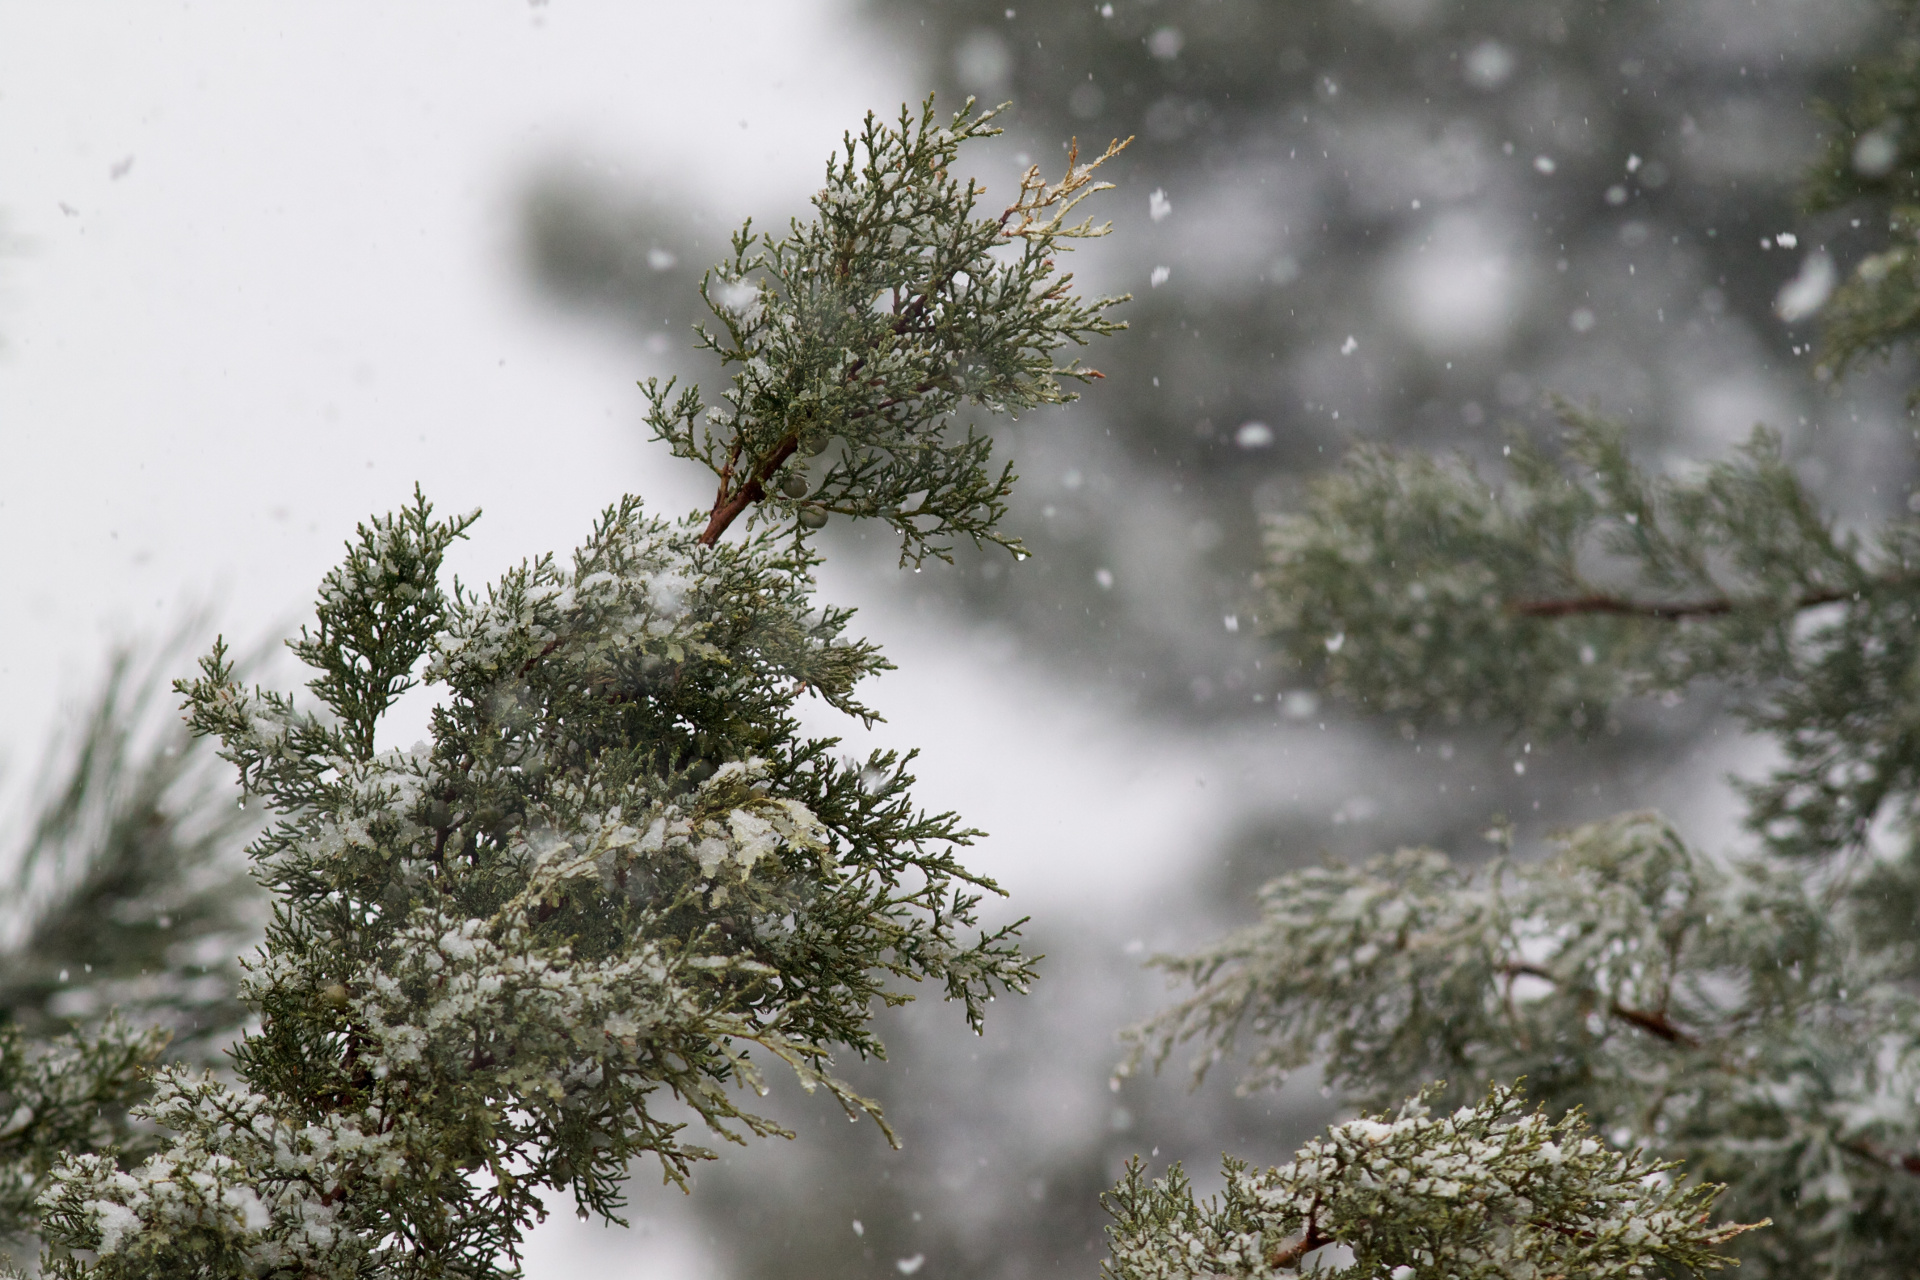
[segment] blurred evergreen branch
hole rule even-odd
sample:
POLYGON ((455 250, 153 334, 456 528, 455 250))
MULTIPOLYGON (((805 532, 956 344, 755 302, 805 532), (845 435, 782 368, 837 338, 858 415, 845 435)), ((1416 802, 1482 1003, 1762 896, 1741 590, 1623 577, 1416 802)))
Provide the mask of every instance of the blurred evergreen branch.
POLYGON ((1857 69, 1845 100, 1821 106, 1828 126, 1825 153, 1807 176, 1802 201, 1811 212, 1857 210, 1886 227, 1891 244, 1861 260, 1828 300, 1821 316, 1823 376, 1836 376, 1872 356, 1886 357, 1920 336, 1920 261, 1916 261, 1914 240, 1920 233, 1920 6, 1902 0, 1890 6, 1901 18, 1887 52, 1857 69))
MULTIPOLYGON (((1565 407, 1559 452, 1513 441, 1501 476, 1484 475, 1470 463, 1362 447, 1270 527, 1261 619, 1284 658, 1361 707, 1419 726, 1488 722, 1542 738, 1604 734, 1632 699, 1677 700, 1707 684, 1726 691, 1746 729, 1773 744, 1771 771, 1744 783, 1751 849, 1740 857, 1702 853, 1656 815, 1629 814, 1560 836, 1546 859, 1467 869, 1428 849, 1286 875, 1261 891, 1260 922, 1187 956, 1159 960, 1192 994, 1134 1032, 1136 1065, 1194 1044, 1198 1073, 1245 1046, 1251 1088, 1315 1062, 1354 1099, 1374 1107, 1445 1077, 1456 1100, 1524 1075, 1554 1113, 1579 1106, 1614 1148, 1685 1163, 1687 1177, 1725 1180, 1731 1210, 1776 1224, 1739 1240, 1733 1252, 1760 1277, 1906 1277, 1920 1251, 1920 786, 1920 519, 1891 519, 1864 533, 1841 526, 1794 472, 1778 436, 1762 430, 1728 460, 1658 474, 1636 463, 1617 424, 1565 407)), ((1868 258, 1823 313, 1828 373, 1912 341, 1920 278, 1908 270, 1915 215, 1920 46, 1905 39, 1862 71, 1810 186, 1813 207, 1870 207, 1886 219, 1896 244, 1868 258)))

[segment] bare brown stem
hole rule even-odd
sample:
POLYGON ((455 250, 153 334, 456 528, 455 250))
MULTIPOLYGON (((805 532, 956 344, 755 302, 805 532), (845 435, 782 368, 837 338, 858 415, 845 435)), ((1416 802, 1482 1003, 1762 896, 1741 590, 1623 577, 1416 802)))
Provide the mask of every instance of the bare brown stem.
MULTIPOLYGON (((1699 1040, 1673 1023, 1664 1009, 1651 1011, 1624 1005, 1617 1001, 1610 1001, 1607 1006, 1607 1014, 1669 1043, 1689 1048, 1700 1048, 1699 1040)), ((1558 985, 1560 981, 1552 972, 1540 966, 1524 963, 1512 963, 1501 966, 1500 973, 1508 979, 1520 976, 1537 977, 1558 985)))
MULTIPOLYGON (((1517 601, 1506 604, 1506 612, 1515 616, 1547 619, 1594 614, 1635 617, 1672 621, 1703 617, 1724 616, 1751 605, 1747 602, 1719 599, 1688 602, 1660 602, 1640 601, 1600 594, 1579 597, 1517 601)), ((1830 590, 1810 594, 1792 602, 1791 609, 1798 611, 1850 599, 1853 592, 1830 590)))
POLYGON ((1842 1144, 1842 1148, 1876 1163, 1914 1175, 1920 1175, 1920 1153, 1897 1154, 1865 1139, 1842 1144))
POLYGON ((1309 1253, 1333 1242, 1333 1238, 1322 1233, 1318 1227, 1317 1218, 1320 1202, 1317 1193, 1308 1213, 1306 1226, 1300 1238, 1284 1246, 1268 1257, 1269 1267, 1275 1269, 1295 1267, 1309 1253))
POLYGON ((1614 1002, 1609 1004, 1609 1014, 1666 1042, 1690 1048, 1699 1048, 1699 1041, 1675 1025, 1664 1011, 1650 1011, 1637 1009, 1614 1002))
POLYGON ((702 545, 713 546, 729 526, 750 506, 766 496, 766 483, 793 454, 798 446, 798 435, 790 433, 752 472, 746 482, 728 494, 724 487, 717 497, 707 525, 699 539, 702 545))

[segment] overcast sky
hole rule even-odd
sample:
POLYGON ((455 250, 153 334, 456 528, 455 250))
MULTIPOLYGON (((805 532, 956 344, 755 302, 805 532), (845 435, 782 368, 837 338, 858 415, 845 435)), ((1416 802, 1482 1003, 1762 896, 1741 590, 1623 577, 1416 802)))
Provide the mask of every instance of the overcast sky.
POLYGON ((55 698, 85 684, 110 636, 145 631, 198 601, 215 603, 221 626, 250 639, 298 610, 357 518, 398 503, 418 478, 441 505, 489 511, 459 563, 472 576, 534 549, 571 545, 597 507, 633 487, 683 506, 693 492, 667 475, 636 429, 640 367, 614 336, 543 313, 514 256, 516 192, 529 166, 555 159, 630 167, 630 179, 696 194, 729 220, 803 200, 838 132, 867 108, 899 102, 902 70, 819 0, 669 4, 478 2, 282 6, 143 3, 0 6, 0 202, 13 250, 0 266, 0 468, 0 596, 7 621, 0 656, 11 712, 0 735, 17 761, 39 741, 55 698))

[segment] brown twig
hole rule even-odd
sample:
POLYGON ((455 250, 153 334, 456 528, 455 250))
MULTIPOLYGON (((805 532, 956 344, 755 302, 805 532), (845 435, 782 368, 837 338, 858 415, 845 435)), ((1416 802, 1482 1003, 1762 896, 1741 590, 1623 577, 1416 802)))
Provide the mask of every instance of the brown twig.
POLYGON ((530 672, 542 661, 560 647, 563 638, 557 636, 551 640, 535 655, 524 662, 521 667, 519 674, 524 677, 530 672))
MULTIPOLYGON (((1649 1033, 1666 1042, 1690 1048, 1700 1048, 1700 1042, 1696 1038, 1673 1023, 1665 1010, 1649 1011, 1626 1006, 1617 1001, 1610 1001, 1607 1007, 1609 1015, 1649 1033)), ((1560 985, 1561 980, 1550 971, 1540 966, 1526 963, 1511 963, 1501 966, 1500 973, 1509 980, 1519 976, 1532 976, 1560 985)))
POLYGON ((1675 1025, 1664 1011, 1651 1011, 1636 1009, 1613 1002, 1608 1007, 1611 1015, 1643 1030, 1666 1042, 1690 1048, 1699 1048, 1699 1041, 1675 1025))
POLYGON ((1299 1239, 1275 1252, 1267 1259, 1272 1270, 1297 1266, 1305 1255, 1332 1242, 1330 1238, 1322 1236, 1315 1230, 1311 1229, 1299 1239))
MULTIPOLYGON (((1577 597, 1509 602, 1504 608, 1511 616, 1549 618, 1594 614, 1636 617, 1673 621, 1702 617, 1725 616, 1743 608, 1759 606, 1762 602, 1744 602, 1722 599, 1687 602, 1661 602, 1639 601, 1601 594, 1577 597)), ((1856 594, 1850 591, 1829 590, 1810 594, 1791 603, 1791 609, 1798 611, 1847 600, 1856 594)))
POLYGON ((1879 1164, 1911 1174, 1920 1175, 1920 1152, 1897 1155, 1867 1140, 1863 1139, 1840 1144, 1843 1149, 1879 1164))
POLYGON ((798 448, 798 435, 788 434, 753 472, 746 482, 730 495, 723 491, 717 498, 708 523, 699 540, 702 545, 712 546, 732 523, 750 506, 766 496, 765 484, 798 448))
POLYGON ((1560 980, 1549 971, 1539 966, 1525 963, 1509 963, 1502 966, 1500 971, 1503 976, 1509 979, 1520 976, 1533 976, 1552 982, 1556 985, 1560 985, 1560 980))
POLYGON ((1333 1242, 1333 1238, 1322 1233, 1317 1224, 1317 1215, 1320 1203, 1317 1193, 1308 1213, 1306 1226, 1300 1239, 1282 1247, 1267 1258, 1270 1269, 1294 1267, 1309 1253, 1333 1242))

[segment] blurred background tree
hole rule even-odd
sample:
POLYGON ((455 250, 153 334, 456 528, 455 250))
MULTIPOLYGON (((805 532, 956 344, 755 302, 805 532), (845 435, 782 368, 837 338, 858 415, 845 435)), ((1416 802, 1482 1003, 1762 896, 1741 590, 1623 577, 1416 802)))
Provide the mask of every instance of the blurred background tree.
POLYGON ((70 734, 49 753, 40 806, 16 855, 7 926, 13 933, 7 966, 0 978, 0 1017, 38 1036, 69 1021, 101 1018, 112 1008, 168 1031, 170 1058, 215 1064, 245 1016, 234 995, 238 955, 253 943, 266 915, 238 853, 255 823, 207 749, 186 738, 164 684, 182 647, 169 644, 153 654, 121 649, 70 734))

